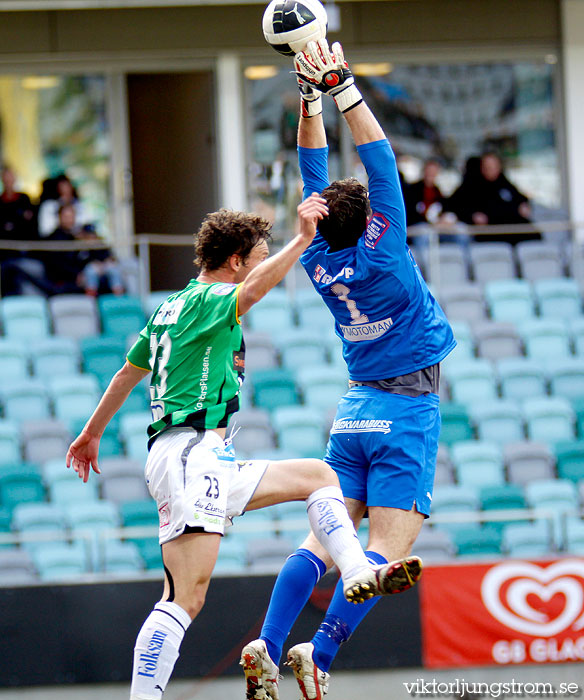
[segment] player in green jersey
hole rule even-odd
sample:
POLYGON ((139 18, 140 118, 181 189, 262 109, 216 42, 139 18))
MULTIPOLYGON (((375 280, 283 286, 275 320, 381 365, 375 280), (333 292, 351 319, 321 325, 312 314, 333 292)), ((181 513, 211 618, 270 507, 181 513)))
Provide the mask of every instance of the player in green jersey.
MULTIPOLYGON (((390 593, 392 571, 369 565, 346 510, 336 475, 323 461, 315 459, 237 462, 225 434, 230 416, 237 411, 244 367, 244 344, 239 318, 283 278, 315 236, 317 221, 327 214, 326 202, 316 193, 298 206, 299 232, 280 252, 268 259, 269 224, 258 216, 225 210, 208 215, 198 232, 195 247, 200 274, 181 291, 172 295, 156 310, 129 353, 125 364, 114 376, 92 416, 68 450, 67 463, 86 482, 92 469, 99 474, 98 457, 99 443, 106 426, 138 382, 151 372, 151 404, 153 421, 148 430, 150 449, 145 471, 147 485, 159 508, 159 534, 165 571, 164 593, 141 628, 135 645, 131 700, 157 700, 163 693, 179 653, 184 633, 203 605, 226 520, 250 510, 292 500, 306 500, 310 525, 341 571, 348 599, 359 602, 371 596, 390 593)), ((268 698, 277 698, 277 670, 262 664, 263 672, 258 675, 249 664, 245 674, 258 676, 247 680, 268 698)))

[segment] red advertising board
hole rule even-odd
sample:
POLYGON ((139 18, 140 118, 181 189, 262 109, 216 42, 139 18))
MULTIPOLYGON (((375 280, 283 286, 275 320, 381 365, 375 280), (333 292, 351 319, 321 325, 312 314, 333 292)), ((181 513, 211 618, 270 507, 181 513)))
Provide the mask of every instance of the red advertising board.
POLYGON ((426 566, 420 585, 424 665, 431 668, 473 666, 500 664, 504 665, 578 661, 584 661, 584 559, 567 558, 547 561, 512 560, 468 565, 426 566))

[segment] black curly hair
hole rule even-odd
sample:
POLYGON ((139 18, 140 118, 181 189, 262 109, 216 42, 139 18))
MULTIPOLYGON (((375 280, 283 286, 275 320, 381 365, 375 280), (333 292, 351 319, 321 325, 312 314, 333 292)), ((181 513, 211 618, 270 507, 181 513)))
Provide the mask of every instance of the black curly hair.
POLYGON ((367 188, 354 178, 347 178, 332 183, 323 190, 322 196, 326 199, 329 211, 329 215, 319 222, 318 230, 333 251, 355 246, 366 227, 368 218, 371 212, 367 188))
POLYGON ((268 221, 257 215, 222 208, 218 212, 209 213, 202 223, 200 229, 195 235, 195 265, 207 271, 215 270, 222 267, 232 254, 239 254, 244 264, 252 249, 260 242, 271 240, 271 225, 268 221))

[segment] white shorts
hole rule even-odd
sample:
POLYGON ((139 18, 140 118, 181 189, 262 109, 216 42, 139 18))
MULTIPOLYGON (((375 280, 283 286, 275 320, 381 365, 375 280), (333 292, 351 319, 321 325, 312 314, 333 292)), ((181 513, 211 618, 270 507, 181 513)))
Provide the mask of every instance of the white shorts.
POLYGON ((223 534, 227 520, 242 514, 252 497, 268 465, 268 460, 246 461, 236 461, 231 445, 226 445, 218 434, 211 430, 204 431, 181 428, 168 430, 156 439, 150 450, 145 470, 146 483, 151 494, 157 503, 159 515, 159 543, 163 544, 181 535, 187 526, 202 529, 207 532, 223 534))

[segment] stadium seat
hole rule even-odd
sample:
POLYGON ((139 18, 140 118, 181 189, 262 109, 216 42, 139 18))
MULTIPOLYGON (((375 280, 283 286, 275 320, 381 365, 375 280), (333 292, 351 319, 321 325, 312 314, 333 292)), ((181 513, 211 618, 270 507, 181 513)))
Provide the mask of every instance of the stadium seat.
POLYGON ((321 412, 306 406, 285 406, 273 410, 273 423, 279 446, 282 450, 299 449, 305 456, 322 457, 325 449, 325 438, 324 427, 321 412))
POLYGON ((120 416, 120 429, 119 434, 127 456, 144 464, 148 454, 148 442, 147 429, 152 421, 152 417, 150 411, 141 411, 139 412, 131 412, 125 413, 120 416))
POLYGON ((52 503, 63 506, 73 502, 78 503, 90 503, 98 500, 98 483, 96 479, 91 479, 86 483, 77 477, 77 473, 73 472, 75 478, 59 480, 52 482, 49 487, 49 498, 52 503))
POLYGON ((581 317, 574 318, 569 322, 570 334, 572 339, 574 354, 581 357, 584 357, 584 316, 579 316, 581 317))
POLYGON ((328 335, 332 333, 334 326, 334 321, 332 316, 321 297, 312 286, 311 287, 297 290, 294 299, 294 306, 298 320, 298 325, 305 330, 317 331, 320 336, 324 334, 328 335))
POLYGON ((498 485, 504 483, 504 471, 502 451, 496 443, 481 441, 466 441, 454 444, 451 449, 451 453, 458 484, 474 487, 481 487, 489 485, 498 485))
POLYGON ((576 418, 577 434, 580 439, 584 439, 584 399, 575 399, 571 401, 571 402, 576 418))
POLYGON ((562 278, 557 279, 543 279, 534 283, 534 291, 541 316, 555 318, 571 319, 580 315, 582 311, 582 303, 581 294, 578 283, 574 279, 562 278))
POLYGON ((445 530, 424 525, 412 548, 412 554, 421 557, 424 562, 438 562, 451 559, 455 556, 455 547, 451 535, 445 530))
POLYGON ((55 377, 49 381, 49 389, 56 417, 68 424, 77 419, 88 419, 98 404, 100 397, 100 389, 96 376, 80 374, 79 375, 61 376, 55 377))
POLYGON ((499 360, 496 367, 502 394, 505 399, 520 401, 536 397, 542 397, 546 395, 546 375, 541 362, 523 357, 511 357, 499 360))
POLYGON ((129 296, 119 296, 111 294, 105 294, 98 297, 98 305, 103 335, 110 336, 117 336, 125 339, 128 335, 138 333, 145 327, 146 320, 139 297, 129 296))
POLYGON ((147 294, 143 306, 143 310, 146 318, 149 319, 160 305, 172 294, 174 294, 176 290, 173 291, 169 290, 163 290, 161 291, 154 291, 147 294))
POLYGON ((264 537, 248 541, 246 555, 249 572, 270 571, 277 572, 281 567, 289 555, 295 550, 295 546, 294 542, 286 537, 264 537))
POLYGON ((12 518, 12 527, 15 533, 34 536, 38 533, 39 539, 23 539, 23 547, 29 551, 33 551, 46 545, 48 538, 52 537, 56 540, 60 540, 65 534, 65 528, 66 520, 63 508, 52 503, 41 502, 43 503, 22 503, 15 506, 12 518))
POLYGON ((544 362, 551 358, 569 357, 571 353, 570 346, 570 338, 565 321, 558 319, 539 318, 523 322, 518 327, 519 333, 523 340, 527 356, 544 362))
POLYGON ((3 371, 3 375, 12 379, 23 379, 29 376, 27 349, 24 340, 7 338, 0 338, 0 365, 3 371))
POLYGON ((547 397, 537 399, 535 398, 525 402, 523 407, 527 428, 527 435, 530 440, 545 442, 550 444, 575 438, 575 416, 571 405, 567 400, 559 397, 547 397))
POLYGON ((474 281, 480 284, 484 284, 496 280, 503 280, 510 279, 515 277, 515 265, 512 244, 503 242, 479 242, 473 243, 469 246, 469 253, 474 281))
POLYGON ((473 335, 469 323, 464 321, 451 321, 451 326, 457 343, 457 347, 454 350, 446 359, 446 361, 450 361, 451 356, 456 353, 458 359, 473 359, 475 355, 475 345, 473 335))
MULTIPOLYGON (((467 283, 469 278, 466 256, 463 247, 456 243, 447 243, 440 244, 437 250, 440 279, 440 286, 455 285, 461 283, 467 283)), ((436 282, 433 278, 431 283, 435 284, 436 282)))
POLYGON ((46 298, 38 296, 10 296, 0 300, 0 316, 5 337, 15 339, 30 340, 44 338, 50 334, 49 316, 46 298))
POLYGON ((42 581, 59 581, 77 578, 88 571, 88 564, 86 554, 82 545, 76 543, 72 545, 64 543, 47 543, 41 548, 35 549, 33 556, 35 564, 42 581))
POLYGON ((246 368, 246 372, 253 372, 260 369, 269 369, 277 367, 279 363, 278 354, 275 346, 269 333, 263 332, 258 332, 250 331, 245 333, 245 340, 246 354, 245 358, 246 368))
POLYGON ((103 567, 103 572, 113 574, 128 574, 140 572, 144 569, 144 563, 137 545, 132 542, 124 542, 114 539, 104 539, 103 567))
POLYGON ((526 508, 525 500, 522 487, 517 484, 506 484, 491 486, 486 486, 480 490, 481 509, 493 518, 484 524, 489 529, 500 533, 507 524, 516 524, 523 521, 503 519, 497 516, 504 515, 499 511, 518 510, 522 510, 526 508))
POLYGON ((438 447, 434 484, 436 485, 453 484, 454 482, 454 474, 453 467, 448 447, 445 443, 441 442, 438 447))
POLYGON ((506 525, 503 531, 502 546, 502 550, 512 557, 536 557, 545 555, 554 550, 553 537, 549 522, 540 520, 532 523, 523 523, 506 525))
POLYGON ((246 557, 245 544, 240 541, 231 534, 227 534, 222 540, 220 546, 217 560, 213 571, 213 575, 232 574, 241 574, 245 572, 246 566, 246 557))
POLYGON ((456 512, 477 512, 479 505, 478 490, 474 487, 463 485, 444 485, 435 489, 432 503, 433 513, 438 514, 442 514, 456 512))
POLYGON ((576 486, 572 481, 564 479, 533 480, 525 486, 526 501, 531 508, 538 509, 550 509, 556 512, 578 511, 579 506, 579 499, 576 486))
POLYGON ((456 442, 465 440, 469 440, 473 438, 473 431, 467 409, 464 405, 453 403, 443 403, 440 405, 441 423, 440 441, 447 445, 451 445, 456 442))
POLYGON ((290 371, 284 368, 277 368, 270 370, 259 370, 253 373, 251 379, 253 388, 254 402, 255 406, 264 410, 271 411, 280 406, 292 405, 298 403, 298 394, 293 375, 290 371))
POLYGON ((521 241, 516 245, 515 250, 517 257, 521 276, 525 279, 533 282, 542 279, 562 277, 564 273, 562 260, 559 248, 557 245, 543 241, 532 240, 530 241, 521 241))
POLYGON ((30 353, 34 375, 39 378, 45 380, 61 375, 77 374, 79 370, 79 349, 76 340, 63 336, 52 336, 36 341, 30 349, 30 353))
POLYGON ((496 379, 494 371, 490 363, 483 359, 474 359, 449 365, 446 375, 453 400, 458 403, 467 404, 496 398, 496 379))
POLYGON ((554 449, 557 461, 557 471, 559 479, 568 479, 576 483, 584 479, 584 440, 574 440, 556 443, 554 449))
POLYGON ((112 529, 120 526, 120 515, 116 506, 113 502, 102 500, 88 503, 70 503, 64 505, 65 510, 69 527, 72 531, 81 530, 112 529))
POLYGON ((61 336, 65 336, 77 339, 98 335, 100 331, 99 324, 99 319, 96 300, 92 296, 71 294, 55 295, 48 300, 55 334, 61 336))
POLYGON ((440 303, 450 321, 465 321, 469 323, 473 323, 486 319, 486 310, 485 301, 479 285, 469 283, 467 284, 461 284, 451 287, 443 286, 440 290, 439 297, 440 303))
POLYGON ((135 538, 134 543, 138 549, 145 569, 149 571, 158 570, 163 570, 163 563, 160 546, 157 537, 153 538, 135 538))
POLYGON ((5 418, 19 423, 25 420, 42 420, 50 417, 50 409, 48 392, 44 384, 38 380, 30 378, 16 379, 9 377, 0 385, 0 398, 5 418))
POLYGON ((504 445, 504 459, 507 469, 509 481, 519 486, 523 486, 533 479, 550 479, 554 477, 554 458, 547 444, 539 442, 521 441, 521 442, 504 445))
POLYGON ((21 460, 20 435, 16 422, 7 420, 0 420, 0 466, 5 465, 11 465, 17 463, 21 460))
POLYGON ((119 336, 97 336, 94 337, 82 339, 80 343, 83 371, 84 373, 93 374, 97 376, 102 386, 107 385, 113 376, 122 366, 125 360, 126 348, 124 339, 119 336))
POLYGON ((554 396, 558 396, 563 397, 569 400, 584 399, 584 362, 583 358, 570 357, 568 358, 550 359, 547 364, 548 374, 550 386, 550 393, 554 396))
POLYGON ((501 553, 501 534, 495 529, 486 527, 469 528, 455 532, 453 535, 458 557, 471 558, 499 557, 501 553))
POLYGON ((294 371, 307 366, 326 364, 326 347, 318 335, 313 330, 305 328, 295 328, 293 329, 283 330, 274 338, 282 361, 283 366, 294 371))
POLYGON ((159 521, 158 511, 155 502, 150 498, 144 500, 121 502, 119 505, 119 510, 122 521, 123 527, 137 527, 154 526, 158 527, 159 521))
POLYGON ((244 317, 246 327, 249 323, 250 330, 265 332, 269 333, 271 337, 283 330, 287 330, 294 327, 293 307, 286 291, 282 288, 277 287, 271 290, 256 304, 252 307, 244 317))
POLYGON ((254 452, 258 450, 269 449, 276 446, 275 438, 272 427, 269 414, 265 411, 261 409, 245 409, 240 411, 231 419, 230 428, 230 434, 233 440, 233 445, 237 456, 247 458, 253 456, 254 452))
POLYGON ((570 554, 576 554, 580 556, 584 555, 584 522, 579 518, 574 518, 568 517, 566 520, 564 547, 565 551, 570 554))
POLYGON ((0 506, 4 509, 11 511, 20 503, 30 503, 41 502, 45 500, 45 490, 40 470, 34 465, 21 463, 11 466, 5 465, 0 468, 0 506))
POLYGON ((472 406, 471 417, 476 425, 476 431, 479 439, 494 442, 502 445, 522 440, 525 436, 524 429, 523 416, 520 407, 515 401, 494 399, 496 400, 484 400, 472 406))
POLYGON ((521 340, 514 325, 510 323, 493 321, 488 321, 475 324, 474 329, 474 333, 478 357, 493 361, 499 360, 503 358, 514 357, 521 355, 522 347, 521 340))
POLYGON ((530 284, 526 280, 511 279, 507 280, 496 280, 485 284, 485 296, 489 307, 491 318, 495 321, 516 323, 533 317, 535 313, 534 300, 530 284))
POLYGON ((0 585, 5 585, 31 583, 37 581, 37 576, 33 561, 30 553, 25 549, 13 547, 11 548, 0 549, 0 585))
POLYGON ((149 494, 144 475, 144 463, 136 459, 124 457, 109 457, 101 460, 100 467, 102 474, 101 492, 102 497, 115 503, 121 503, 127 501, 141 501, 147 498, 149 494))
POLYGON ((348 391, 348 374, 346 368, 327 365, 304 366, 297 370, 296 376, 305 404, 320 411, 325 411, 336 406, 341 397, 348 391))

